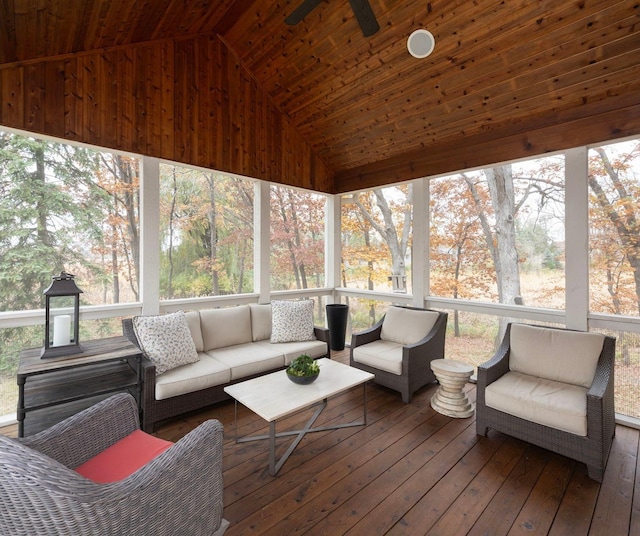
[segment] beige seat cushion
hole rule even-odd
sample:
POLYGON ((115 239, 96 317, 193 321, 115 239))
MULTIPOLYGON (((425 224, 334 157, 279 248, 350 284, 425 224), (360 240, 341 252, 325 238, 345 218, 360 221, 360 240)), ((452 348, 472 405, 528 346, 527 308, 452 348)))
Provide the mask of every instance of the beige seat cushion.
POLYGON ((388 308, 383 321, 380 338, 384 340, 395 342, 404 345, 410 345, 419 341, 428 335, 438 319, 439 314, 433 311, 413 310, 392 306, 388 308))
POLYGON ((187 322, 188 327, 195 345, 197 352, 201 352, 204 351, 204 342, 203 340, 200 322, 200 315, 199 311, 187 311, 185 315, 187 322))
POLYGON ((272 312, 270 304, 259 304, 251 303, 250 306, 251 319, 252 339, 254 342, 263 340, 270 339, 272 328, 272 320, 271 318, 272 312))
POLYGON ((200 315, 204 349, 206 351, 252 342, 251 319, 251 315, 249 305, 241 305, 225 308, 201 310, 200 315))
POLYGON ((260 347, 260 352, 266 352, 274 349, 284 355, 285 365, 288 366, 292 360, 303 354, 308 355, 313 358, 317 358, 327 354, 327 346, 326 342, 316 340, 310 341, 291 342, 285 343, 272 343, 268 340, 263 340, 253 343, 260 347))
POLYGON ((510 336, 510 347, 509 366, 511 371, 519 372, 533 376, 589 388, 592 383, 600 354, 604 343, 604 335, 597 333, 579 332, 551 329, 521 324, 512 324, 510 336))
POLYGON ((230 370, 232 381, 255 374, 270 372, 276 369, 284 367, 285 363, 284 356, 280 350, 274 347, 270 352, 269 347, 274 345, 262 346, 258 347, 255 343, 250 343, 252 342, 208 351, 207 354, 227 366, 230 370))
POLYGON ((161 400, 207 388, 214 386, 228 383, 231 379, 229 367, 203 353, 199 353, 199 361, 173 369, 161 375, 156 377, 156 389, 155 396, 156 400, 161 400))
POLYGON ((398 375, 402 375, 402 363, 403 345, 397 342, 386 340, 377 340, 370 343, 359 346, 353 349, 353 357, 354 361, 363 364, 398 375))
POLYGON ((587 389, 583 387, 532 376, 516 372, 509 372, 485 388, 485 396, 486 406, 523 419, 556 429, 582 436, 587 436, 586 397, 587 389))

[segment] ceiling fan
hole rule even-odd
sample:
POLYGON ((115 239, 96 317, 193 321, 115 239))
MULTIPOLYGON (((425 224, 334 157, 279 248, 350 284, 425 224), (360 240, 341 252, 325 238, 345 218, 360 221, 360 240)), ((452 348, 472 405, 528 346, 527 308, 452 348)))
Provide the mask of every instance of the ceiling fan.
MULTIPOLYGON (((360 26, 365 37, 375 34, 379 29, 379 25, 368 0, 349 0, 355 16, 360 26)), ((306 16, 322 2, 322 0, 304 0, 284 21, 289 25, 295 25, 302 21, 306 16)))

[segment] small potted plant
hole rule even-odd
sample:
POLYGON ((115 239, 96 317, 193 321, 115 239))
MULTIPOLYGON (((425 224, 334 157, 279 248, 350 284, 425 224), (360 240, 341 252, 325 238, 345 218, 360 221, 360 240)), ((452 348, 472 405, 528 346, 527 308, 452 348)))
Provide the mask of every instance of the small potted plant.
POLYGON ((318 377, 320 370, 318 363, 308 355, 304 354, 292 360, 286 371, 288 377, 293 383, 304 385, 312 383, 318 377))

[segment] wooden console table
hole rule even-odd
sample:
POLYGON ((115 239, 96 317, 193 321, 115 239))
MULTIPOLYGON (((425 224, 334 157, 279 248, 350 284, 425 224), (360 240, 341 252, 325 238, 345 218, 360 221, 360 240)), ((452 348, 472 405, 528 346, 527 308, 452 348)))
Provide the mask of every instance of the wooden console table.
POLYGON ((19 438, 33 434, 44 429, 85 408, 90 406, 116 392, 128 391, 135 396, 140 408, 142 387, 141 374, 141 350, 124 336, 87 341, 82 343, 83 352, 67 356, 52 358, 40 358, 41 348, 33 348, 21 352, 17 376, 17 382, 19 388, 17 414, 19 438))

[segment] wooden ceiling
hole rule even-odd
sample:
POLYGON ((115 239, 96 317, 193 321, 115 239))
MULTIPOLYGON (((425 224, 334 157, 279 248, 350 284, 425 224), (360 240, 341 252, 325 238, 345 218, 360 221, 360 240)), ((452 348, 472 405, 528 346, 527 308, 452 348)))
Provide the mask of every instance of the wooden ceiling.
MULTIPOLYGON (((516 158, 640 133, 640 3, 630 0, 501 0, 369 1, 381 28, 373 37, 363 37, 348 0, 324 0, 297 26, 289 26, 283 21, 303 0, 2 0, 0 7, 0 69, 27 68, 52 59, 62 61, 94 52, 114 51, 152 42, 180 42, 199 36, 218 36, 253 82, 324 165, 329 180, 300 182, 335 193, 516 158), (421 60, 408 55, 406 39, 417 28, 429 29, 437 40, 433 55, 421 60)), ((11 105, 8 86, 3 88, 5 113, 0 123, 12 126, 6 107, 11 105)), ((200 61, 196 67, 200 73, 211 73, 217 66, 200 61)), ((78 135, 79 141, 97 142, 78 135)), ((304 172, 314 174, 314 165, 304 172)), ((106 146, 119 145, 108 140, 106 146)))

